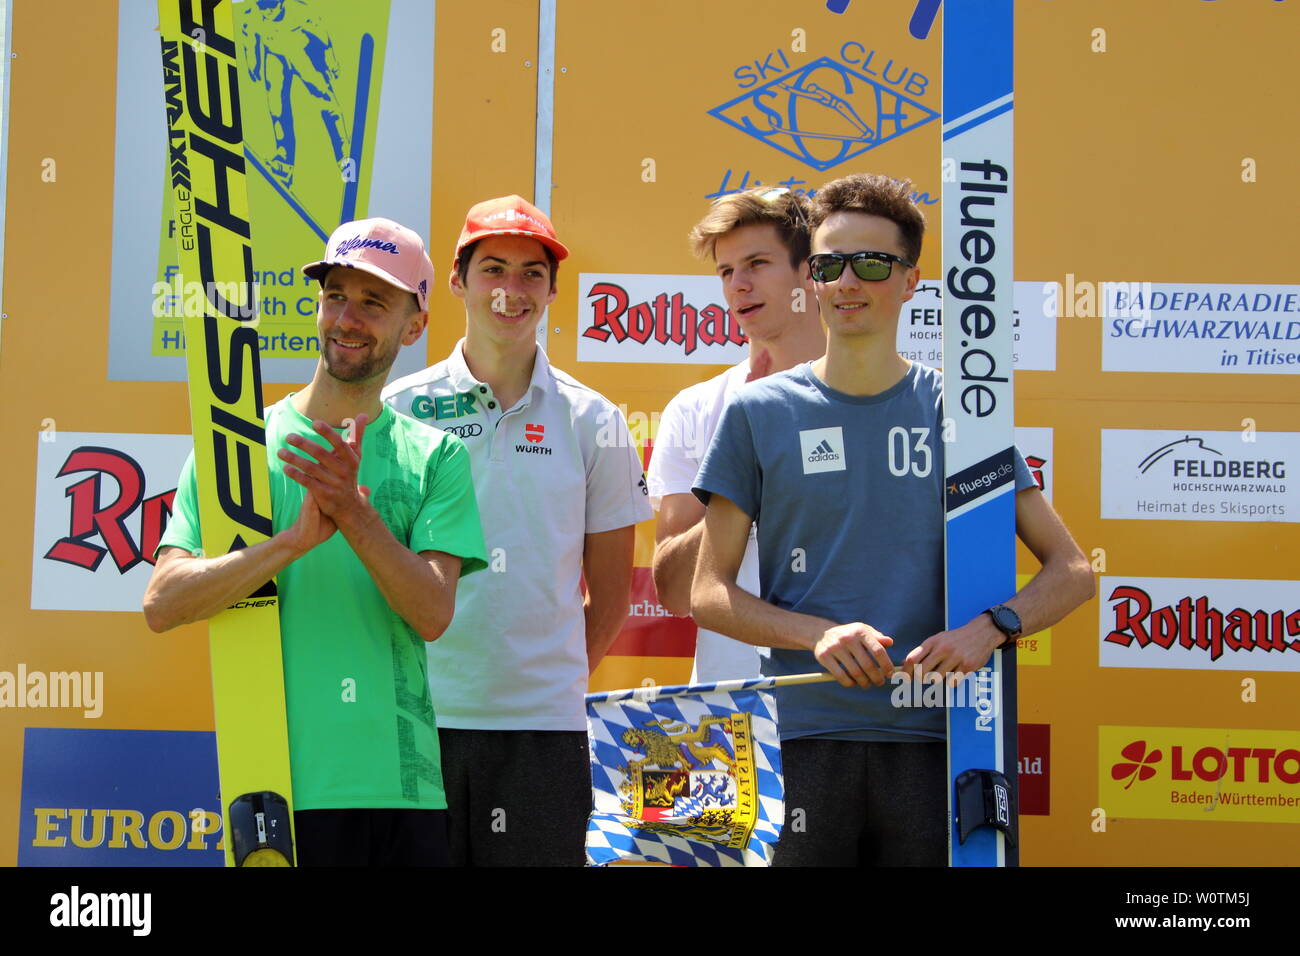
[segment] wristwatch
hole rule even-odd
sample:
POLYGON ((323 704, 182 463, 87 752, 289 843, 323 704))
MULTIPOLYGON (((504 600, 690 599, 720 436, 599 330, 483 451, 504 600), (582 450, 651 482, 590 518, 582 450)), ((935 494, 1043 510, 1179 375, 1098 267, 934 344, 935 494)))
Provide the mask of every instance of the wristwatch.
POLYGON ((986 612, 990 614, 995 626, 1006 636, 1006 640, 1001 643, 998 648, 1004 648, 1009 644, 1014 645, 1015 641, 1021 636, 1022 626, 1019 615, 1013 610, 1005 605, 997 605, 986 612))

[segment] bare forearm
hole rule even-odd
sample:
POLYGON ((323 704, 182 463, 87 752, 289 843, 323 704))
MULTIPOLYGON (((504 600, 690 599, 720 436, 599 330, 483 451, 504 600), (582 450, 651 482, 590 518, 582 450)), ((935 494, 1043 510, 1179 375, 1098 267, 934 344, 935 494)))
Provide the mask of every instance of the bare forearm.
POLYGON ((1080 605, 1092 598, 1095 593, 1095 583, 1090 567, 1081 552, 1070 557, 1048 562, 1015 596, 1005 603, 1020 616, 1024 636, 1039 632, 1056 624, 1080 605))
POLYGON ((700 544, 703 536, 703 521, 680 534, 664 539, 656 547, 653 563, 654 582, 660 603, 665 609, 678 616, 688 616, 691 612, 691 592, 700 544))
POLYGON ((629 606, 625 591, 622 601, 608 598, 595 601, 589 591, 584 607, 586 641, 589 666, 589 672, 594 671, 616 639, 627 617, 629 606))
POLYGON ((281 534, 255 545, 214 558, 192 558, 168 561, 156 570, 147 587, 143 602, 143 609, 148 626, 155 632, 161 633, 176 627, 213 617, 234 603, 249 596, 277 574, 297 556, 281 534))
POLYGON ((692 592, 692 613, 698 625, 745 643, 759 646, 811 651, 828 628, 835 627, 835 621, 781 609, 751 594, 732 582, 713 581, 697 576, 692 592))
POLYGON ((335 518, 341 531, 391 608, 426 641, 436 640, 450 623, 454 614, 456 579, 397 541, 374 508, 367 505, 353 514, 335 518))

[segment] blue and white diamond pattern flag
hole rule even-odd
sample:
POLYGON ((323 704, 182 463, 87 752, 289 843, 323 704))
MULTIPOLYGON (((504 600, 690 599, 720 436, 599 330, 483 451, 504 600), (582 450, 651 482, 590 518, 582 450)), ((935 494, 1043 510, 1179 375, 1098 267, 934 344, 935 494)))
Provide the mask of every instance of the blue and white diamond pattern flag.
POLYGON ((828 674, 754 679, 688 686, 635 688, 586 696, 593 782, 593 806, 586 843, 588 861, 599 866, 620 860, 646 860, 686 866, 724 866, 767 865, 784 820, 782 775, 775 705, 769 688, 791 683, 830 679, 828 674))

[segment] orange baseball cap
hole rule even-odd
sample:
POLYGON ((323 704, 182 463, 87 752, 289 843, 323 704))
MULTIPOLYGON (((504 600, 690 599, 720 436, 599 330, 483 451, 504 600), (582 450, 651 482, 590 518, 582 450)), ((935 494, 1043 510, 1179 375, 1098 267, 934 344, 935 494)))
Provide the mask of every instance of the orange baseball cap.
POLYGON ((435 277, 434 269, 423 242, 416 232, 394 221, 382 217, 343 223, 333 232, 326 246, 326 257, 320 261, 304 265, 301 270, 307 277, 322 282, 331 267, 338 266, 360 269, 416 296, 421 310, 427 311, 428 294, 435 277))
POLYGON ((469 244, 486 237, 500 235, 518 235, 536 239, 553 253, 558 262, 569 256, 569 251, 558 239, 550 219, 536 207, 516 194, 485 201, 474 205, 469 211, 455 250, 454 262, 458 262, 462 250, 469 244))

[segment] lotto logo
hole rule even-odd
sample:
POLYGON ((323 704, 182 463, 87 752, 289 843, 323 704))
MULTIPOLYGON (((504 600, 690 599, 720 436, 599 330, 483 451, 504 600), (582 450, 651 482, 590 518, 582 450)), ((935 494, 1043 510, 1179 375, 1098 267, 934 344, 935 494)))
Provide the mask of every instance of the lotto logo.
POLYGON ((846 470, 846 465, 842 427, 836 426, 827 428, 802 430, 799 433, 803 471, 805 475, 833 471, 846 470))

